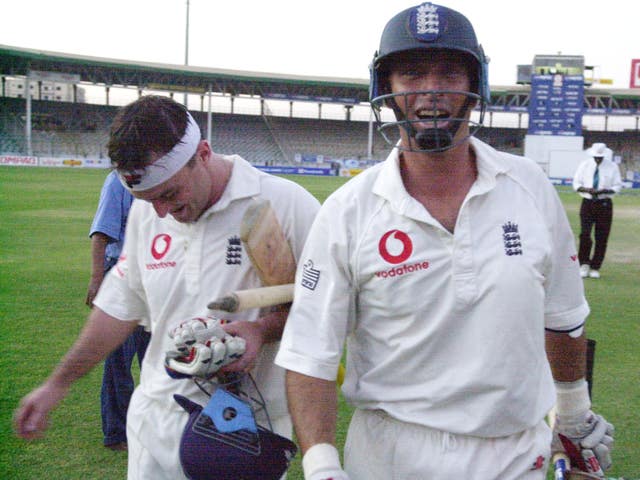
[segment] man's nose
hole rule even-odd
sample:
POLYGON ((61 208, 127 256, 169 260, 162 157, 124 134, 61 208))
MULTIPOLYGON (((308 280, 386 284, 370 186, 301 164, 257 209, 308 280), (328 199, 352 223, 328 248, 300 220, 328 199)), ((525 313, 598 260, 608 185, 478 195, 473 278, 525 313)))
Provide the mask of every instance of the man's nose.
POLYGON ((429 74, 425 74, 419 77, 418 82, 419 90, 423 91, 444 90, 446 89, 446 83, 444 79, 441 75, 429 74))
POLYGON ((151 202, 153 207, 157 214, 160 218, 164 218, 167 214, 169 210, 169 204, 167 201, 163 200, 154 200, 151 202))

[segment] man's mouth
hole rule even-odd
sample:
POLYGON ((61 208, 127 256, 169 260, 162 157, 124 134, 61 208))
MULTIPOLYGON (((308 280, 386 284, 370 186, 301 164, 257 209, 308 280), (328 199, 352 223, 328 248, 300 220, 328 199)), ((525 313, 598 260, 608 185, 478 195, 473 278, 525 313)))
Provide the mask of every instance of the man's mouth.
POLYGON ((428 109, 424 108, 422 109, 418 109, 415 113, 417 120, 414 124, 424 128, 442 128, 446 126, 450 118, 450 114, 448 111, 439 109, 428 109))

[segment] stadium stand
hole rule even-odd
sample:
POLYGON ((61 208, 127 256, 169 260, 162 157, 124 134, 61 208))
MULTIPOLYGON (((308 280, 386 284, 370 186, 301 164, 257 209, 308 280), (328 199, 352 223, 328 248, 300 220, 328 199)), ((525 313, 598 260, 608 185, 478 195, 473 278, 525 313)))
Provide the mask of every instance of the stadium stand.
MULTIPOLYGON (((214 150, 220 153, 229 154, 237 153, 256 165, 278 165, 295 163, 296 155, 323 156, 328 159, 335 158, 350 158, 363 159, 367 157, 368 126, 366 122, 352 122, 269 116, 217 113, 212 113, 211 143, 214 150)), ((32 154, 36 156, 53 156, 68 155, 103 158, 106 154, 105 148, 110 123, 116 111, 117 107, 34 100, 32 104, 32 154)), ((25 154, 25 100, 3 97, 0 101, 0 154, 25 154)), ((386 156, 388 148, 377 134, 373 152, 379 152, 375 158, 382 159, 386 156)), ((191 111, 206 137, 207 113, 198 111, 191 111)))
MULTIPOLYGON (((256 115, 221 113, 212 113, 211 143, 215 151, 226 154, 237 153, 256 165, 291 165, 304 156, 324 158, 327 165, 334 159, 367 159, 369 128, 368 122, 287 117, 271 115, 256 115)), ((109 126, 118 108, 113 106, 52 101, 32 100, 32 155, 54 157, 69 156, 89 158, 105 158, 109 126)), ((0 97, 0 154, 23 155, 27 153, 25 135, 25 99, 0 97)), ((622 160, 621 169, 623 177, 627 170, 640 171, 640 137, 637 131, 610 132, 584 130, 584 145, 604 141, 622 160)), ((493 127, 480 129, 478 136, 499 149, 516 154, 523 154, 526 129, 493 127)), ((379 133, 374 132, 372 160, 383 160, 390 149, 379 133)), ((206 138, 207 132, 207 112, 192 111, 206 138)))
MULTIPOLYGON (((117 107, 109 105, 119 94, 152 93, 191 95, 189 105, 207 137, 207 117, 203 103, 221 100, 227 101, 227 107, 212 108, 211 141, 214 150, 224 153, 238 153, 256 165, 289 165, 308 158, 325 160, 325 166, 331 165, 331 159, 368 159, 369 138, 368 109, 368 80, 303 76, 261 72, 235 71, 201 67, 115 60, 0 45, 0 155, 51 157, 81 157, 105 160, 108 129, 117 107), (297 106, 321 105, 342 106, 337 111, 353 112, 343 117, 316 114, 316 118, 292 113, 294 101, 297 106), (30 143, 26 132, 26 101, 14 87, 29 76, 32 82, 28 88, 32 91, 30 143), (60 85, 72 96, 56 96, 57 101, 50 101, 43 88, 62 77, 60 85), (275 115, 268 108, 276 99, 289 108, 289 115, 279 110, 275 115), (259 109, 239 112, 237 103, 257 102, 259 109), (95 101, 86 101, 86 88, 96 93, 95 101), (199 99, 200 108, 192 108, 199 99)), ((604 141, 622 161, 621 170, 624 176, 629 169, 640 176, 640 96, 637 89, 608 89, 591 86, 584 91, 583 142, 585 146, 604 141)), ((499 149, 523 155, 528 116, 526 112, 531 92, 530 85, 492 86, 488 119, 477 135, 499 149)), ((379 133, 373 132, 372 161, 384 160, 389 149, 379 133)))

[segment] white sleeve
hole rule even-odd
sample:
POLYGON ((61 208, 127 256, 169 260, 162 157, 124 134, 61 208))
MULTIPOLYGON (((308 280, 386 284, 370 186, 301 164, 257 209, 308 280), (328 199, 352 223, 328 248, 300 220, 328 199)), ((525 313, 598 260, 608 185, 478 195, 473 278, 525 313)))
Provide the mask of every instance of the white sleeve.
POLYGON ((353 315, 353 300, 354 288, 352 284, 349 264, 347 227, 344 223, 345 212, 329 203, 325 202, 313 224, 303 251, 296 274, 294 300, 284 332, 276 362, 279 366, 307 375, 328 380, 335 380, 341 358, 349 322, 353 315))
POLYGON ((96 306, 111 316, 124 321, 137 320, 141 322, 149 317, 138 266, 136 246, 139 244, 138 237, 139 232, 137 228, 142 211, 143 202, 133 202, 126 228, 125 241, 119 260, 109 272, 102 283, 94 302, 96 306))
POLYGON ((545 327, 552 330, 567 331, 575 329, 582 325, 589 312, 589 307, 584 294, 584 286, 579 274, 579 267, 577 256, 575 239, 567 217, 566 212, 554 187, 550 183, 545 192, 546 200, 543 205, 546 215, 551 236, 552 250, 550 261, 547 270, 545 285, 545 327))
POLYGON ((583 172, 586 165, 586 162, 581 162, 583 163, 580 163, 574 175, 573 179, 572 184, 574 191, 577 191, 579 187, 584 187, 584 174, 583 172))

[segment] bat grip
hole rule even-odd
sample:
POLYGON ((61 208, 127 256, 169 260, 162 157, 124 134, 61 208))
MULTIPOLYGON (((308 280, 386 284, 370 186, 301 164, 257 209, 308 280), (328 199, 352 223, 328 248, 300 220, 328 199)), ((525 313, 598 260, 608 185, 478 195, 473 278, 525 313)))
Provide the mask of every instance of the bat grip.
POLYGON ((552 460, 554 471, 554 480, 567 480, 570 462, 568 456, 563 453, 557 453, 553 456, 552 460))
POLYGON ((212 310, 219 310, 228 312, 232 313, 238 311, 239 301, 238 297, 234 292, 226 296, 209 303, 207 307, 212 310))

